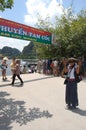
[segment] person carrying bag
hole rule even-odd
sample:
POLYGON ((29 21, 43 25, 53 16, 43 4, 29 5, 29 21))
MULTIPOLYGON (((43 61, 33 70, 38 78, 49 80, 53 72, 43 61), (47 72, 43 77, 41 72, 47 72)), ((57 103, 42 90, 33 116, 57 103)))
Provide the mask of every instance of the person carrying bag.
POLYGON ((67 105, 67 108, 70 109, 75 109, 76 107, 77 105, 78 107, 78 96, 77 87, 77 83, 75 75, 75 70, 77 75, 78 73, 79 75, 79 66, 78 66, 75 58, 70 58, 69 60, 69 64, 68 65, 65 69, 65 73, 69 73, 67 75, 67 81, 64 82, 66 82, 65 85, 66 83, 65 97, 65 101, 67 105))

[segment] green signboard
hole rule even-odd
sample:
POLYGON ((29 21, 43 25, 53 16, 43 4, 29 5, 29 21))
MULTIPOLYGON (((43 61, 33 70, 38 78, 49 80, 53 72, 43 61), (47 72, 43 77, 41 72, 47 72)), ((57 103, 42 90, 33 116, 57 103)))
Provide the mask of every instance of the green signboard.
POLYGON ((52 42, 52 34, 49 32, 41 30, 28 26, 18 23, 8 20, 1 18, 0 19, 0 36, 8 37, 12 38, 16 38, 18 39, 32 41, 40 43, 49 44, 53 43, 52 42))

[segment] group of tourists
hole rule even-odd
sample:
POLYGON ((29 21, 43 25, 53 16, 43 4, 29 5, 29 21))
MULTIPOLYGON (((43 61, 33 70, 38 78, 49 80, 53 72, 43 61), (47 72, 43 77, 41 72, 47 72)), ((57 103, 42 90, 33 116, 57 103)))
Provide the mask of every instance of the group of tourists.
POLYGON ((67 108, 70 109, 76 109, 76 108, 79 104, 78 98, 78 94, 77 87, 78 83, 82 80, 82 77, 86 76, 86 60, 85 56, 84 59, 78 58, 80 59, 73 58, 73 57, 71 58, 64 58, 60 61, 57 59, 51 60, 47 60, 41 61, 41 59, 38 63, 38 73, 41 73, 49 75, 52 74, 55 76, 62 76, 60 77, 65 78, 64 81, 65 86, 66 84, 65 95, 65 101, 67 105, 67 108))
MULTIPOLYGON (((17 76, 21 83, 21 85, 23 85, 23 81, 21 77, 20 76, 20 60, 18 59, 13 58, 12 61, 12 63, 10 64, 12 75, 12 81, 10 85, 12 85, 13 87, 15 80, 16 76, 17 76)), ((5 56, 2 60, 2 61, 0 65, 1 70, 2 74, 2 80, 5 81, 7 80, 6 71, 7 67, 8 69, 8 63, 7 65, 8 58, 6 57, 5 56)))
MULTIPOLYGON (((64 70, 65 66, 67 66, 69 62, 69 59, 68 61, 69 58, 62 58, 62 60, 57 59, 53 59, 52 61, 52 59, 44 60, 39 60, 37 64, 37 71, 38 73, 42 73, 46 75, 51 75, 51 74, 55 76, 59 76, 64 77, 65 75, 64 70)), ((80 68, 80 73, 82 73, 82 76, 86 76, 86 58, 80 58, 76 60, 76 62, 79 66, 80 68)))
MULTIPOLYGON (((66 79, 64 79, 64 83, 66 86, 65 97, 65 101, 67 105, 67 108, 70 109, 75 109, 78 105, 79 104, 78 99, 78 94, 77 89, 78 81, 79 83, 82 79, 82 77, 86 76, 86 58, 82 59, 81 58, 77 59, 72 57, 73 58, 63 58, 61 61, 57 59, 51 60, 52 59, 46 60, 39 60, 37 64, 37 71, 35 72, 40 73, 42 73, 46 75, 51 75, 51 74, 55 76, 61 76, 61 77, 66 79)), ((21 85, 23 85, 23 81, 21 77, 20 76, 20 70, 21 72, 20 68, 21 68, 20 64, 20 60, 18 59, 13 58, 12 61, 12 63, 10 64, 12 75, 12 81, 10 85, 14 85, 16 76, 17 76, 20 81, 21 85)), ((2 80, 5 81, 7 79, 6 74, 6 70, 8 66, 7 63, 7 59, 8 61, 7 57, 4 57, 2 61, 1 66, 0 65, 2 72, 2 80)))

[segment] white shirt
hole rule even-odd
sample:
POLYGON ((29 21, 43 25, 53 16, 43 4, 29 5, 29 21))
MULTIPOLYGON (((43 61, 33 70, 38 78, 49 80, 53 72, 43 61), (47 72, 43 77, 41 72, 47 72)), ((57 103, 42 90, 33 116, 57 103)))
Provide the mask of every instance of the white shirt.
POLYGON ((75 64, 75 65, 71 70, 70 67, 70 63, 68 66, 68 76, 70 79, 74 79, 75 77, 74 72, 77 67, 77 64, 75 64))

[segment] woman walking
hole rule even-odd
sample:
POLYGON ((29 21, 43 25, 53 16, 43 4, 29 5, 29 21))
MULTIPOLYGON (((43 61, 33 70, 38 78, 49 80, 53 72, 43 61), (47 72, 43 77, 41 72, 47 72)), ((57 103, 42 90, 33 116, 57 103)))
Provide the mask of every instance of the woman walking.
POLYGON ((15 66, 13 72, 13 76, 11 85, 14 85, 15 80, 16 76, 17 76, 21 83, 21 85, 23 85, 23 81, 21 77, 20 76, 20 61, 21 60, 17 59, 15 61, 15 66))

